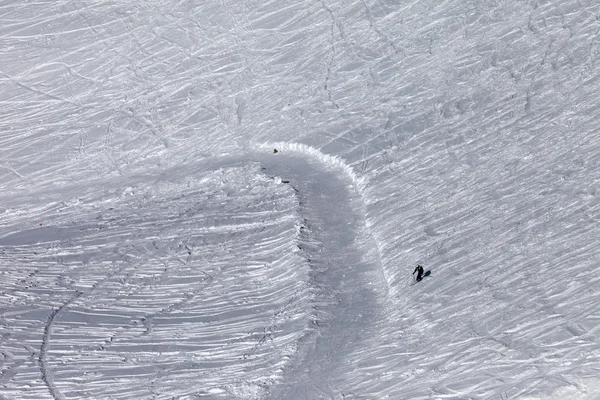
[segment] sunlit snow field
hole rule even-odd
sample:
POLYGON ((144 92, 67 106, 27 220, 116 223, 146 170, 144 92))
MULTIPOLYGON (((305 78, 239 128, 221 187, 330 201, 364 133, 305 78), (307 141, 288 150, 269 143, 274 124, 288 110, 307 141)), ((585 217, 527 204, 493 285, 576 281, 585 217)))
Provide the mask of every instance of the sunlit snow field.
POLYGON ((359 1, 141 0, 7 0, 0 2, 0 399, 315 399, 600 400, 600 4, 595 0, 363 0, 359 1), (416 285, 411 272, 420 263, 430 274, 416 285))

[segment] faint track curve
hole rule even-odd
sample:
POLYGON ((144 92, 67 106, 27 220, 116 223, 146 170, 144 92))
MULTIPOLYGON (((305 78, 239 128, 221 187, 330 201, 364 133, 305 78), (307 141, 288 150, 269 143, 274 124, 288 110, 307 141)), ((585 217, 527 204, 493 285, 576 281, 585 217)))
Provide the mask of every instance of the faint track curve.
POLYGON ((78 290, 60 306, 52 310, 46 321, 38 358, 42 378, 50 393, 55 400, 62 400, 66 398, 54 383, 54 376, 52 370, 47 363, 47 356, 52 334, 52 328, 57 317, 67 308, 84 295, 88 295, 96 289, 114 276, 122 272, 129 264, 126 263, 115 271, 111 271, 105 278, 92 285, 89 290, 85 291, 78 290))
POLYGON ((66 308, 84 294, 84 292, 77 290, 69 299, 57 308, 52 310, 46 322, 44 329, 42 341, 38 358, 38 362, 40 367, 42 378, 53 398, 57 400, 62 400, 66 398, 55 385, 54 382, 52 370, 47 366, 47 356, 53 324, 57 316, 66 308))

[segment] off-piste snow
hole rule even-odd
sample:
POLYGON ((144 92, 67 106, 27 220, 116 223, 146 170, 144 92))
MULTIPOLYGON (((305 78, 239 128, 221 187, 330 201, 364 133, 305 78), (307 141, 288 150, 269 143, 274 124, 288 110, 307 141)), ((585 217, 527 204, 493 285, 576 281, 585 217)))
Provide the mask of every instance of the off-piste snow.
POLYGON ((600 4, 595 0, 291 1, 6 1, 0 7, 0 399, 202 399, 595 400, 600 398, 600 75, 600 4), (425 277, 416 284, 415 266, 423 265, 425 277))

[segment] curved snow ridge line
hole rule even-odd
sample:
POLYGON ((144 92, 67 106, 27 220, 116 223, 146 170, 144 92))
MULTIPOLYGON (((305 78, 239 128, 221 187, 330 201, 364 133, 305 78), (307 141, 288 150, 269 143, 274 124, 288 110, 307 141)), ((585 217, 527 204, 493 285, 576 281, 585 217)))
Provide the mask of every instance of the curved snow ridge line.
POLYGON ((324 153, 320 150, 312 146, 300 143, 288 142, 267 142, 260 144, 250 144, 255 150, 262 151, 269 150, 271 151, 276 150, 283 153, 288 152, 304 155, 317 160, 323 164, 333 169, 341 170, 356 186, 362 198, 362 193, 361 189, 364 182, 364 178, 359 176, 354 172, 353 168, 346 163, 341 157, 324 153))
POLYGON ((48 318, 45 326, 41 345, 38 360, 40 367, 42 378, 51 394, 54 399, 59 400, 67 399, 54 384, 53 375, 51 370, 47 364, 47 355, 52 329, 55 319, 62 311, 76 300, 84 293, 80 291, 76 291, 76 293, 59 307, 55 309, 53 309, 48 318))
MULTIPOLYGON (((243 360, 246 360, 260 349, 268 339, 273 340, 272 333, 276 331, 280 325, 284 324, 286 314, 291 306, 298 301, 298 295, 303 292, 303 297, 308 298, 309 309, 304 316, 302 330, 296 338, 293 332, 285 335, 294 338, 292 342, 286 340, 287 344, 283 353, 283 358, 272 364, 276 371, 265 381, 270 381, 270 388, 276 383, 281 383, 285 378, 285 373, 291 366, 298 355, 298 350, 303 342, 307 341, 313 332, 316 315, 314 307, 315 293, 314 288, 302 286, 295 290, 290 299, 270 318, 269 325, 264 328, 263 332, 258 334, 259 337, 252 349, 244 354, 243 360)), ((295 200, 294 209, 291 215, 287 215, 283 218, 277 218, 276 225, 287 219, 294 218, 296 223, 292 242, 295 248, 293 252, 304 260, 305 265, 311 268, 311 260, 306 252, 306 248, 314 245, 307 236, 306 220, 301 210, 301 200, 297 188, 290 183, 289 187, 293 190, 293 196, 295 200)), ((260 391, 262 399, 266 397, 267 390, 264 386, 260 391)), ((262 151, 270 147, 266 146, 255 146, 255 150, 262 151)), ((257 364, 254 368, 258 368, 261 364, 257 364)), ((286 147, 277 145, 280 149, 286 147)), ((272 279, 278 279, 276 274, 272 279)), ((264 175, 274 179, 273 176, 264 175)))
POLYGON ((301 155, 318 160, 327 167, 333 170, 339 170, 351 180, 361 200, 361 209, 363 216, 365 225, 368 235, 374 244, 375 255, 381 268, 381 272, 386 282, 388 295, 390 294, 395 286, 393 284, 394 278, 383 265, 381 254, 381 246, 373 232, 372 225, 367 216, 366 196, 364 194, 364 189, 367 180, 366 177, 357 175, 353 168, 341 157, 336 155, 331 155, 323 152, 319 149, 312 146, 300 143, 290 142, 265 142, 261 143, 250 143, 250 147, 257 151, 275 151, 285 153, 287 152, 301 155))

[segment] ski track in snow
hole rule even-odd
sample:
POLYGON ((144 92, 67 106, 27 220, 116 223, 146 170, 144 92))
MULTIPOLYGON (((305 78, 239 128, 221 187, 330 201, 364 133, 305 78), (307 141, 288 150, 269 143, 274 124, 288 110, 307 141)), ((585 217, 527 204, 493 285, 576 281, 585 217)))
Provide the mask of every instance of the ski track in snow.
POLYGON ((39 0, 35 2, 6 1, 0 7, 0 335, 0 399, 125 398, 162 399, 309 399, 596 400, 600 395, 598 239, 600 232, 599 168, 600 6, 595 0, 466 2, 459 0, 409 2, 324 0, 308 2, 246 0, 97 2, 39 0), (410 287, 410 271, 419 262, 432 272, 422 283, 410 287))

